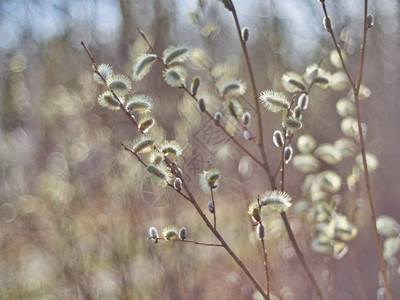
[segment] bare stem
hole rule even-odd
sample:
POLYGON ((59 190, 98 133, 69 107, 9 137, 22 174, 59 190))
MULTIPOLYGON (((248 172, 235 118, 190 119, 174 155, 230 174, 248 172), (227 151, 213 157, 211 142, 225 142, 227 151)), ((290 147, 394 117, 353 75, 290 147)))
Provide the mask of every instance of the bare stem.
MULTIPOLYGON (((332 29, 328 30, 331 36, 341 60, 343 68, 346 74, 353 91, 356 110, 356 116, 358 127, 358 132, 362 158, 365 181, 365 185, 368 197, 369 207, 370 205, 371 218, 379 259, 382 276, 387 295, 387 299, 391 300, 392 298, 390 287, 387 278, 385 261, 383 257, 383 253, 379 235, 376 224, 376 215, 372 195, 369 174, 366 156, 366 151, 365 144, 361 122, 361 117, 359 101, 359 93, 363 72, 363 68, 365 59, 365 55, 367 35, 368 28, 367 25, 368 0, 364 0, 364 12, 363 39, 361 49, 361 58, 357 84, 353 81, 347 68, 339 47, 337 44, 334 33, 332 29)), ((328 18, 327 10, 324 2, 321 3, 324 11, 325 17, 328 18)))
MULTIPOLYGON (((250 78, 251 85, 252 87, 257 116, 258 126, 259 142, 258 144, 260 149, 261 155, 263 159, 264 167, 272 189, 276 191, 275 179, 271 171, 267 161, 267 157, 265 151, 263 143, 263 130, 262 125, 261 112, 259 103, 258 98, 258 93, 256 87, 254 75, 250 61, 248 53, 246 44, 243 40, 241 36, 241 30, 239 22, 234 5, 232 0, 226 0, 229 4, 227 8, 231 11, 234 18, 237 31, 243 51, 245 58, 250 78)), ((281 215, 283 220, 285 224, 286 231, 299 259, 309 278, 317 292, 320 299, 323 299, 322 293, 318 285, 307 264, 304 259, 290 226, 285 211, 281 215)))
MULTIPOLYGON (((223 247, 223 245, 221 244, 207 243, 201 242, 190 240, 184 239, 186 240, 176 239, 174 240, 170 240, 173 242, 177 242, 188 243, 198 245, 214 247, 223 247)), ((158 238, 157 240, 165 240, 167 239, 160 237, 162 238, 158 238)))
POLYGON ((294 235, 292 230, 291 230, 289 222, 287 216, 285 212, 281 212, 281 216, 284 222, 285 227, 287 232, 289 236, 290 241, 291 241, 297 255, 302 265, 304 270, 305 270, 308 277, 312 283, 315 288, 320 299, 324 299, 321 289, 319 287, 317 282, 308 266, 300 249, 297 243, 294 235))
POLYGON ((191 202, 200 216, 202 218, 206 225, 212 232, 216 238, 220 241, 222 245, 228 253, 245 273, 259 292, 260 292, 264 299, 269 299, 267 295, 261 286, 252 274, 239 258, 229 246, 222 237, 219 232, 215 229, 201 209, 185 182, 183 180, 183 188, 187 193, 191 202))
POLYGON ((270 284, 269 273, 268 266, 267 255, 265 247, 264 239, 261 240, 261 241, 263 253, 264 259, 264 265, 266 277, 267 287, 267 294, 269 300, 270 298, 270 284))
MULTIPOLYGON (((268 266, 268 260, 267 251, 266 251, 264 239, 261 239, 261 243, 262 247, 264 262, 264 266, 266 277, 267 293, 269 299, 270 295, 270 282, 268 266)), ((260 223, 259 227, 261 225, 260 223)))
POLYGON ((284 143, 282 147, 281 154, 281 161, 280 165, 281 179, 280 183, 281 185, 281 191, 284 191, 284 185, 285 165, 285 161, 284 154, 287 142, 286 130, 284 130, 284 143))
MULTIPOLYGON (((300 248, 296 240, 293 232, 291 229, 287 216, 285 212, 281 212, 281 216, 284 222, 285 227, 292 245, 295 250, 296 254, 302 265, 302 266, 317 292, 319 298, 323 300, 323 295, 321 290, 306 261, 305 260, 300 248)), ((282 148, 281 167, 281 191, 284 191, 284 176, 285 166, 284 151, 287 144, 287 140, 286 131, 284 133, 284 144, 282 148)))
POLYGON ((214 197, 213 189, 210 185, 211 198, 213 206, 213 211, 214 209, 213 213, 214 221, 214 227, 216 230, 216 209, 214 197))
POLYGON ((258 94, 256 86, 255 79, 247 48, 246 43, 243 39, 241 35, 241 29, 233 1, 229 0, 231 5, 231 10, 235 23, 238 35, 241 45, 245 59, 250 79, 250 81, 253 93, 254 103, 256 110, 258 130, 258 144, 259 148, 264 164, 264 168, 266 172, 270 182, 272 182, 275 180, 270 169, 267 159, 266 153, 264 148, 262 120, 260 106, 258 98, 258 94))

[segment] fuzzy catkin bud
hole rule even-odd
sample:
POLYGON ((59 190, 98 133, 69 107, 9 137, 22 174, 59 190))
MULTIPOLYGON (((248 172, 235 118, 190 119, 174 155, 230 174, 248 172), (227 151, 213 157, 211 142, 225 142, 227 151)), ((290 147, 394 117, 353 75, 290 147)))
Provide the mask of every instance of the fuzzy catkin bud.
POLYGON ((217 111, 214 116, 214 119, 216 123, 220 124, 222 119, 222 113, 219 111, 217 111))
POLYGON ((186 229, 185 227, 181 227, 179 231, 179 235, 178 235, 181 240, 185 240, 186 238, 186 229))
POLYGON ((261 240, 264 239, 265 235, 265 226, 261 223, 259 224, 258 224, 257 228, 257 232, 258 236, 261 240))
POLYGON ((276 130, 273 134, 273 143, 274 143, 276 147, 281 148, 279 147, 283 147, 284 142, 282 133, 280 132, 282 131, 276 130))
POLYGON ((245 42, 247 42, 249 38, 250 31, 248 27, 244 27, 242 30, 242 40, 245 42))
POLYGON ((199 76, 196 76, 192 78, 191 92, 194 97, 196 95, 201 82, 201 80, 199 76))
POLYGON ((284 160, 286 164, 291 160, 293 153, 293 148, 289 145, 285 147, 284 152, 284 160))
POLYGON ((332 30, 331 21, 329 17, 324 17, 323 23, 325 28, 328 32, 331 32, 332 30))
POLYGON ((173 184, 174 188, 178 191, 181 191, 182 187, 182 183, 181 179, 177 177, 177 179, 176 177, 173 184))
POLYGON ((199 98, 198 101, 198 105, 199 109, 201 112, 205 112, 206 110, 206 106, 204 98, 199 98))
POLYGON ((367 17, 367 28, 371 28, 374 24, 374 16, 371 14, 370 13, 367 17))
POLYGON ((212 201, 209 201, 208 204, 208 209, 210 213, 215 213, 214 204, 212 201))

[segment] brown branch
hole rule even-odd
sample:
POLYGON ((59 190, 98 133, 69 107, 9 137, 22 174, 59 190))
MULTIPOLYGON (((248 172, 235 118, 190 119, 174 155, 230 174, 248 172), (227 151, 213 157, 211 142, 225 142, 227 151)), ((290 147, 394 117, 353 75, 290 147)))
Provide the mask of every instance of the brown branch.
POLYGON ((225 241, 218 231, 215 229, 201 209, 185 182, 183 182, 183 188, 187 193, 190 199, 190 201, 194 206, 196 210, 205 223, 207 227, 211 230, 215 237, 220 241, 222 245, 228 253, 245 273, 259 292, 260 292, 264 299, 268 299, 267 295, 261 286, 252 274, 235 253, 229 246, 225 241))
MULTIPOLYGON (((270 168, 268 164, 266 155, 263 144, 262 126, 261 113, 255 81, 248 53, 246 44, 243 40, 241 36, 241 30, 235 8, 233 4, 232 0, 226 0, 227 3, 224 2, 225 6, 232 12, 234 18, 237 31, 241 44, 244 54, 249 73, 256 108, 258 124, 259 140, 259 146, 262 157, 264 163, 264 167, 272 189, 275 190, 277 189, 274 176, 272 174, 270 168)), ((309 278, 317 292, 320 299, 323 299, 322 293, 302 254, 292 231, 285 212, 282 212, 281 216, 285 224, 285 228, 288 233, 289 238, 294 248, 299 259, 309 278)))
MULTIPOLYGON (((237 141, 235 137, 228 133, 224 127, 220 124, 216 122, 215 121, 215 125, 223 131, 225 135, 226 135, 244 152, 253 159, 253 161, 257 163, 259 165, 269 173, 269 167, 259 160, 244 147, 241 143, 237 141)), ((154 50, 143 31, 139 28, 137 28, 138 31, 147 44, 151 52, 156 55, 158 61, 160 61, 164 67, 165 68, 167 68, 167 66, 154 50)), ((198 101, 196 95, 193 95, 185 85, 182 85, 180 88, 184 90, 197 104, 198 101)), ((214 121, 214 117, 206 110, 205 113, 208 117, 209 119, 214 121)))
POLYGON ((243 39, 241 35, 241 28, 239 22, 233 2, 229 0, 230 4, 231 11, 234 19, 237 31, 245 59, 250 79, 250 81, 253 93, 254 103, 256 110, 258 130, 258 144, 259 148, 263 161, 264 168, 271 183, 275 181, 275 179, 273 176, 268 163, 266 153, 264 148, 262 120, 259 100, 258 99, 258 94, 256 86, 255 79, 247 48, 246 43, 243 39))
MULTIPOLYGON (((223 245, 222 244, 218 244, 208 243, 201 242, 190 240, 184 239, 186 240, 176 239, 174 240, 169 240, 172 242, 177 242, 188 243, 198 245, 214 247, 223 247, 223 245)), ((160 237, 162 238, 157 238, 157 240, 162 240, 169 241, 164 238, 160 237)))
MULTIPOLYGON (((183 197, 193 204, 196 210, 199 214, 208 227, 213 233, 217 239, 221 242, 221 246, 225 248, 225 249, 245 273, 257 289, 265 299, 269 299, 265 292, 255 278, 243 263, 233 251, 218 232, 209 221, 203 212, 192 194, 189 189, 184 180, 182 180, 183 189, 188 193, 188 197, 180 191, 173 189, 183 197)), ((98 74, 104 82, 106 82, 97 69, 97 65, 93 57, 88 50, 85 44, 82 41, 82 45, 85 49, 93 64, 98 74)), ((122 142, 121 144, 125 150, 133 154, 138 160, 142 164, 147 168, 147 164, 142 160, 138 154, 126 146, 122 142)), ((142 31, 138 29, 139 32, 145 40, 149 47, 154 53, 154 50, 146 38, 142 31)), ((162 60, 162 59, 157 56, 157 59, 165 66, 166 66, 162 60)), ((173 188, 173 186, 169 183, 167 184, 173 188)), ((137 123, 134 127, 138 128, 137 123)), ((168 164, 168 160, 166 158, 166 163, 168 164)), ((124 108, 121 102, 121 107, 124 108)), ((168 165, 171 169, 171 165, 168 165)), ((116 97, 118 101, 120 100, 116 97)), ((132 116, 129 114, 130 118, 132 116)))
MULTIPOLYGON (((268 266, 267 253, 265 245, 264 237, 260 239, 261 242, 263 254, 263 258, 264 262, 263 264, 266 277, 267 293, 268 297, 270 297, 270 283, 268 266)), ((261 208, 262 208, 260 204, 260 197, 258 194, 257 201, 258 207, 261 217, 261 208)), ((260 217, 259 226, 263 226, 261 218, 260 217)), ((254 226, 256 225, 255 223, 254 226)))
POLYGON ((215 230, 216 228, 216 209, 214 197, 213 189, 210 185, 210 190, 213 207, 213 213, 214 225, 215 230))
MULTIPOLYGON (((351 77, 341 54, 340 48, 337 44, 332 28, 330 28, 329 32, 335 44, 336 49, 339 55, 346 74, 353 91, 356 110, 356 116, 358 127, 358 132, 363 164, 365 183, 371 215, 371 220, 373 228, 375 240, 377 248, 382 276, 387 295, 387 299, 391 300, 392 298, 391 292, 386 272, 386 267, 379 235, 376 224, 376 215, 372 195, 369 174, 366 156, 366 151, 365 144, 361 122, 361 117, 359 101, 359 93, 363 72, 365 57, 366 44, 368 27, 367 24, 368 0, 364 0, 364 10, 363 39, 361 49, 361 59, 357 83, 355 84, 351 77)), ((324 11, 325 17, 328 18, 327 10, 324 2, 321 3, 324 11)))
MULTIPOLYGON (((138 123, 137 122, 130 112, 128 112, 122 101, 119 98, 111 89, 110 91, 115 99, 119 102, 119 105, 122 110, 128 117, 132 124, 138 129, 139 129, 138 123)), ((92 62, 92 64, 95 70, 95 72, 102 80, 107 87, 107 82, 105 78, 102 76, 98 70, 98 66, 94 58, 91 54, 84 42, 82 40, 81 44, 85 50, 92 62)))

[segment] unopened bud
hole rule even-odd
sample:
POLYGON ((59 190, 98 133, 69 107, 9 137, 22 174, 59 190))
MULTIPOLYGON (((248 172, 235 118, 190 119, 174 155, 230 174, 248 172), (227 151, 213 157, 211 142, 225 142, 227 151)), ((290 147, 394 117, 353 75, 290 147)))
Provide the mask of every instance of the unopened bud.
POLYGON ((298 105, 303 111, 307 109, 309 104, 309 98, 307 94, 305 93, 303 93, 299 96, 298 101, 298 105))
POLYGON ((371 14, 370 13, 367 17, 367 28, 371 28, 374 24, 374 16, 371 14))
POLYGON ((284 160, 286 164, 291 160, 293 153, 293 148, 289 145, 285 147, 284 152, 284 160))
POLYGON ((279 147, 283 147, 284 142, 282 133, 280 132, 282 131, 276 130, 273 134, 273 143, 274 143, 276 147, 281 148, 279 147))
POLYGON ((206 110, 206 106, 204 98, 199 98, 198 101, 198 105, 199 109, 201 112, 205 112, 206 110))
POLYGON ((214 204, 212 201, 209 201, 208 204, 208 209, 210 213, 215 213, 214 204))
POLYGON ((243 113, 242 118, 242 123, 246 128, 250 123, 251 115, 250 113, 246 111, 246 112, 243 113))
POLYGON ((246 140, 250 140, 252 137, 251 133, 247 130, 246 129, 243 133, 243 135, 246 140))
POLYGON ((222 113, 219 111, 217 111, 214 116, 214 119, 216 123, 220 124, 222 119, 222 113))
POLYGON ((329 17, 324 17, 323 23, 325 28, 328 32, 331 32, 332 30, 331 21, 329 17))
POLYGON ((242 39, 245 43, 246 42, 248 41, 250 32, 248 27, 244 27, 242 30, 242 39))
POLYGON ((176 177, 173 184, 174 188, 178 191, 181 191, 182 187, 182 183, 181 179, 177 177, 177 179, 176 177))
POLYGON ((154 227, 150 227, 149 232, 150 236, 149 239, 153 239, 156 243, 159 237, 157 229, 154 227))
POLYGON ((265 235, 265 226, 261 223, 259 224, 258 224, 257 228, 257 232, 258 236, 260 239, 264 239, 265 235))
POLYGON ((233 4, 231 0, 222 0, 223 3, 226 9, 230 10, 228 11, 233 11, 234 7, 233 8, 233 4))
POLYGON ((297 106, 293 109, 294 117, 297 119, 301 120, 302 116, 302 110, 300 106, 297 106))
POLYGON ((181 240, 185 240, 186 238, 186 229, 185 227, 181 227, 179 231, 179 235, 178 235, 181 240))
POLYGON ((191 93, 194 97, 197 93, 198 89, 200 85, 201 80, 199 76, 194 76, 192 79, 191 89, 191 93))

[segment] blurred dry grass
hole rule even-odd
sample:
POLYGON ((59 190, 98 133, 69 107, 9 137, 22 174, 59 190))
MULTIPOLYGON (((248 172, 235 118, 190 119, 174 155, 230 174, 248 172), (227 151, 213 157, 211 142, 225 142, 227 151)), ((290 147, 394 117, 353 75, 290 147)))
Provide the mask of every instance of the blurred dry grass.
MULTIPOLYGON (((120 141, 135 138, 136 132, 122 113, 111 113, 98 106, 96 100, 99 90, 92 79, 90 62, 79 43, 84 39, 98 61, 111 64, 117 71, 130 74, 133 57, 145 49, 136 32, 138 25, 151 36, 159 53, 168 46, 185 44, 200 47, 210 55, 215 63, 230 62, 243 80, 247 78, 232 20, 219 1, 210 1, 201 18, 206 23, 216 22, 220 27, 218 35, 210 43, 200 38, 200 30, 190 22, 188 13, 196 8, 196 1, 97 0, 92 2, 66 1, 39 2, 35 1, 2 1, 0 31, 12 24, 17 37, 6 36, 0 53, 1 121, 0 142, 0 299, 250 299, 255 289, 223 250, 180 243, 154 243, 146 240, 149 226, 160 228, 173 223, 187 227, 191 239, 215 242, 190 205, 172 193, 154 188, 137 161, 120 147, 120 141), (53 12, 56 28, 53 35, 45 34, 50 27, 45 11, 53 12), (28 3, 32 12, 16 9, 28 3)), ((201 204, 206 208, 208 199, 197 191, 198 173, 207 165, 207 159, 211 154, 214 165, 222 170, 223 180, 217 195, 218 221, 222 234, 261 282, 264 277, 260 253, 247 212, 247 205, 268 188, 262 170, 250 162, 231 144, 227 143, 214 154, 200 144, 202 130, 207 124, 179 90, 173 90, 163 82, 160 66, 155 66, 148 78, 134 87, 135 93, 149 94, 156 102, 159 135, 186 144, 185 170, 201 204)), ((399 119, 400 107, 398 103, 400 65, 399 2, 386 0, 371 4, 371 12, 375 15, 376 25, 370 33, 367 48, 365 83, 372 92, 371 97, 362 103, 363 120, 368 126, 367 149, 379 157, 380 165, 373 177, 373 192, 378 214, 387 214, 399 220, 399 119)), ((307 65, 329 55, 332 45, 322 26, 322 16, 317 1, 288 1, 282 4, 271 1, 255 1, 250 4, 237 3, 240 22, 251 29, 249 47, 259 89, 280 89, 280 78, 284 72, 292 70, 301 73, 307 65)), ((322 288, 338 299, 375 299, 379 266, 367 207, 364 203, 353 218, 360 234, 350 245, 350 253, 337 263, 327 256, 313 253, 310 249, 310 231, 304 215, 290 214, 290 220, 299 242, 322 288)), ((309 299, 314 290, 307 281, 278 219, 271 215, 267 219, 267 234, 272 292, 282 299, 309 299)), ((318 90, 313 93, 311 107, 304 122, 303 131, 314 135, 320 143, 333 141, 340 137, 340 120, 335 111, 336 100, 347 94, 318 90)), ((355 54, 348 54, 353 75, 358 69, 361 15, 359 6, 341 1, 331 7, 335 28, 348 27, 355 54)), ((264 120, 268 158, 275 169, 280 155, 269 141, 280 119, 265 113, 264 120)), ((304 176, 289 167, 287 188, 295 200, 301 196, 300 186, 304 176)), ((400 298, 398 262, 393 260, 391 279, 394 299, 400 298)), ((335 170, 342 175, 349 174, 351 166, 343 164, 335 170)), ((348 195, 343 187, 344 200, 349 202, 354 195, 348 195)), ((191 73, 197 74, 196 66, 191 66, 191 73)), ((354 198, 366 198, 363 192, 354 198)))

